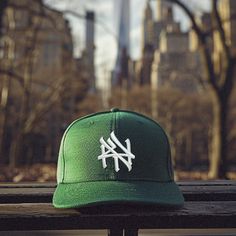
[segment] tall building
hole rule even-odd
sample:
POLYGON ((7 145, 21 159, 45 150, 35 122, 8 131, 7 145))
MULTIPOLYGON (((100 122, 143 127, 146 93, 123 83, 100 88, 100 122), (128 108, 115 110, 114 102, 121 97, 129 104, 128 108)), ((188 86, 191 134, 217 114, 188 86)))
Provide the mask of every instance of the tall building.
POLYGON ((94 91, 96 90, 95 71, 94 59, 95 57, 95 29, 94 25, 95 21, 95 15, 93 11, 87 11, 86 14, 86 36, 85 40, 86 44, 85 53, 85 58, 89 74, 89 83, 90 91, 94 91))
POLYGON ((149 84, 151 83, 152 63, 153 63, 154 55, 155 50, 159 50, 160 46, 160 36, 163 31, 178 31, 180 27, 179 23, 174 21, 173 12, 173 4, 167 1, 160 1, 162 0, 157 1, 157 20, 154 19, 153 14, 154 16, 149 0, 147 0, 146 5, 144 11, 142 26, 142 36, 141 34, 142 41, 141 50, 142 48, 141 57, 141 65, 139 69, 139 78, 138 82, 140 85, 149 84))
POLYGON ((0 82, 0 104, 3 105, 1 111, 0 128, 5 127, 4 134, 0 134, 4 139, 0 145, 4 145, 5 149, 4 157, 8 157, 10 144, 18 129, 20 120, 24 125, 24 129, 28 129, 26 138, 24 158, 26 162, 33 158, 38 160, 43 159, 49 161, 56 159, 59 141, 64 126, 71 118, 73 106, 73 95, 71 88, 74 84, 74 75, 75 69, 74 65, 72 36, 68 21, 64 18, 62 13, 44 5, 42 0, 22 0, 20 1, 8 0, 8 4, 3 14, 0 42, 0 67, 12 73, 8 74, 1 74, 2 79, 0 82))
POLYGON ((152 75, 151 73, 152 88, 155 89, 165 86, 172 87, 181 90, 185 92, 192 92, 197 90, 197 85, 194 81, 193 76, 199 76, 197 73, 197 67, 195 53, 189 50, 189 32, 182 32, 179 23, 174 20, 173 11, 173 6, 167 1, 160 0, 157 2, 158 10, 158 18, 162 23, 163 27, 159 36, 159 47, 155 50, 155 54, 154 59, 152 65, 152 75))
MULTIPOLYGON (((198 88, 196 77, 201 76, 201 68, 199 69, 198 57, 196 51, 193 49, 197 46, 197 42, 191 45, 191 52, 189 48, 189 32, 182 32, 179 22, 175 21, 173 13, 173 4, 165 0, 157 0, 157 21, 153 22, 153 43, 154 47, 153 54, 153 59, 151 62, 151 67, 150 74, 147 72, 145 76, 150 82, 152 94, 151 93, 152 101, 152 114, 154 118, 158 117, 158 112, 157 90, 162 87, 170 88, 171 87, 179 90, 185 93, 190 92, 196 92, 198 88)), ((143 68, 148 66, 143 64, 143 68)))
POLYGON ((112 85, 115 86, 119 85, 124 86, 129 86, 130 83, 129 78, 129 66, 130 44, 130 12, 130 1, 128 0, 116 0, 116 14, 117 14, 116 18, 118 19, 117 24, 118 37, 117 40, 118 40, 117 45, 118 43, 117 57, 114 72, 113 71, 112 85))
POLYGON ((173 21, 173 7, 172 9, 173 4, 171 2, 163 0, 157 0, 157 21, 162 21, 166 22, 169 21, 173 21))
POLYGON ((195 62, 195 54, 189 51, 189 40, 188 33, 178 32, 165 32, 163 31, 160 37, 160 49, 155 51, 155 55, 152 67, 152 88, 157 89, 163 87, 173 87, 182 91, 187 92, 191 92, 196 91, 197 87, 196 79, 194 79, 194 76, 197 76, 197 68, 195 62))
POLYGON ((140 62, 138 64, 138 79, 136 79, 139 85, 151 85, 151 87, 155 89, 158 87, 166 85, 176 87, 185 91, 196 91, 196 84, 189 79, 187 79, 192 72, 195 75, 197 63, 195 53, 191 53, 189 49, 189 32, 181 32, 180 23, 175 21, 173 13, 173 5, 170 1, 160 0, 157 1, 157 20, 155 20, 153 16, 154 15, 149 1, 147 0, 143 15, 142 30, 142 43, 141 47, 142 49, 140 62), (186 59, 186 63, 182 61, 186 59))
POLYGON ((148 44, 152 44, 153 42, 153 13, 152 9, 150 5, 150 1, 147 1, 143 16, 142 29, 142 50, 144 46, 148 44))
POLYGON ((153 16, 153 12, 150 5, 150 1, 147 1, 146 4, 143 17, 142 28, 142 34, 141 39, 142 37, 141 54, 142 56, 141 61, 141 65, 139 73, 139 85, 150 84, 151 65, 153 60, 153 51, 155 50, 155 46, 156 46, 154 42, 155 41, 154 34, 154 26, 153 24, 154 20, 153 16))

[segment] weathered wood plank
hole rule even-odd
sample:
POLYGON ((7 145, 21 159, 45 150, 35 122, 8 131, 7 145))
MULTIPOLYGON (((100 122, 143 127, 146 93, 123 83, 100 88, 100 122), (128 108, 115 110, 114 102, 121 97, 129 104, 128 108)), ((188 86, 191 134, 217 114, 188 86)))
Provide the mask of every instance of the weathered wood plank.
POLYGON ((106 208, 96 208, 84 209, 79 211, 75 209, 56 209, 50 204, 45 203, 27 204, 2 204, 0 210, 0 230, 48 230, 71 229, 107 229, 115 227, 120 228, 128 228, 133 229, 137 228, 141 229, 170 228, 196 228, 200 229, 209 228, 236 228, 236 201, 220 202, 214 201, 216 202, 186 202, 184 207, 180 209, 168 209, 148 207, 141 207, 121 206, 106 208))
MULTIPOLYGON (((180 186, 236 186, 236 181, 234 180, 208 180, 206 181, 177 181, 177 184, 180 186)), ((46 182, 42 183, 38 182, 20 183, 14 183, 11 182, 7 183, 0 183, 0 189, 3 188, 45 188, 54 188, 56 187, 56 183, 54 182, 46 182)))
POLYGON ((192 181, 177 181, 178 185, 181 186, 186 186, 184 185, 191 186, 197 186, 195 185, 202 186, 225 186, 229 185, 231 186, 236 185, 236 181, 234 180, 196 180, 192 181))
MULTIPOLYGON (((205 183, 205 181, 200 182, 180 182, 179 186, 184 195, 186 201, 236 201, 236 181, 225 181, 211 182, 212 184, 210 186, 210 182, 205 183)), ((55 189, 55 184, 48 184, 44 185, 38 184, 21 184, 20 183, 18 187, 17 184, 9 185, 2 184, 0 187, 0 203, 24 203, 37 202, 48 203, 52 201, 52 196, 55 189)))
POLYGON ((125 232, 124 236, 138 236, 138 229, 125 229, 125 231, 124 234, 125 232))
POLYGON ((53 193, 55 189, 53 188, 1 188, 0 191, 0 204, 3 203, 48 203, 52 202, 52 199, 53 193))
POLYGON ((124 229, 115 227, 108 230, 108 236, 123 236, 123 230, 124 229))
POLYGON ((0 189, 3 188, 54 188, 56 187, 56 183, 54 182, 42 182, 44 183, 36 182, 29 182, 23 183, 19 182, 21 183, 3 182, 5 183, 0 183, 0 189))

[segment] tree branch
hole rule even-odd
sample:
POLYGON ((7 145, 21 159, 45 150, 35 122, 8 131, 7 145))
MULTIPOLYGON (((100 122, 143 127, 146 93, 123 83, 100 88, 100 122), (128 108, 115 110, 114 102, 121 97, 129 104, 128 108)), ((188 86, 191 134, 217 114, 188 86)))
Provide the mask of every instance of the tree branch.
POLYGON ((9 76, 10 77, 15 79, 19 82, 22 87, 24 86, 24 77, 23 77, 20 75, 10 70, 5 70, 0 68, 0 74, 4 74, 9 76))
MULTIPOLYGON (((221 17, 221 24, 223 24, 231 21, 236 20, 236 14, 232 14, 231 16, 223 19, 221 17)), ((212 34, 216 29, 217 31, 217 27, 215 26, 210 26, 208 30, 204 32, 206 36, 208 36, 212 34)))
POLYGON ((60 79, 59 79, 55 86, 54 86, 52 90, 45 91, 41 100, 42 101, 38 103, 32 111, 27 118, 26 122, 24 123, 23 132, 25 134, 30 132, 33 128, 35 124, 36 123, 40 120, 41 120, 44 115, 55 105, 55 103, 59 101, 60 96, 60 92, 63 87, 63 85, 65 81, 63 77, 60 79), (47 103, 44 103, 44 101, 47 101, 47 103))

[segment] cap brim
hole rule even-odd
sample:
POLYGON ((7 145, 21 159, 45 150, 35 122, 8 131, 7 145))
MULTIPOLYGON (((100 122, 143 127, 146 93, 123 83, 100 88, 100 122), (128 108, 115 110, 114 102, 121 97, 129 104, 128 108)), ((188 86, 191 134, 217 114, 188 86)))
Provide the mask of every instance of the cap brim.
POLYGON ((127 203, 128 204, 154 204, 169 206, 174 206, 178 207, 183 205, 184 201, 183 196, 175 182, 169 182, 165 183, 146 181, 97 181, 95 182, 71 183, 62 183, 58 184, 53 197, 53 205, 58 208, 69 208, 86 207, 100 205, 127 203))

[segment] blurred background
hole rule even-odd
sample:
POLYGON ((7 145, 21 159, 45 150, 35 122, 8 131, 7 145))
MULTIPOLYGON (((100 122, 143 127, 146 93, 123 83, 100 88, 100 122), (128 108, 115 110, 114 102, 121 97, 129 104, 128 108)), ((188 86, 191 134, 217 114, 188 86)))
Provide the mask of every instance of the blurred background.
POLYGON ((140 112, 157 120, 168 133, 171 145, 172 157, 178 180, 193 179, 236 179, 236 92, 234 88, 236 60, 236 0, 207 0, 203 1, 191 0, 67 0, 0 0, 0 182, 55 181, 59 145, 63 132, 72 121, 87 114, 116 107, 140 112))

